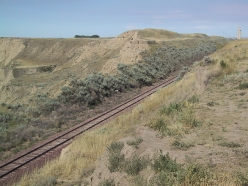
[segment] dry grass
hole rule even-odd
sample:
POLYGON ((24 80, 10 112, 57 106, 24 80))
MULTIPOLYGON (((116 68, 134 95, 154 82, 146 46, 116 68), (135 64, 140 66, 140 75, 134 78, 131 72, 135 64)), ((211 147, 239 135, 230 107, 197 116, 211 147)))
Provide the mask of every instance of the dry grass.
POLYGON ((139 33, 140 37, 144 39, 144 38, 147 39, 157 39, 155 40, 160 39, 169 39, 176 38, 178 39, 183 36, 179 34, 178 33, 166 30, 158 29, 143 29, 145 30, 140 30, 139 33))
POLYGON ((160 135, 163 136, 172 136, 181 137, 185 134, 189 132, 189 130, 200 125, 202 123, 198 121, 197 121, 194 115, 194 104, 192 104, 186 101, 187 102, 171 103, 168 107, 164 107, 160 110, 160 114, 151 119, 146 125, 154 129, 155 130, 159 131, 160 135))
POLYGON ((119 117, 107 125, 99 128, 93 131, 87 132, 83 135, 76 139, 70 146, 63 150, 60 158, 53 161, 49 163, 43 168, 37 171, 30 176, 25 176, 22 180, 18 185, 26 185, 32 183, 41 177, 52 175, 57 178, 65 180, 80 180, 83 175, 84 170, 93 166, 98 157, 102 154, 106 147, 111 143, 116 140, 132 133, 132 129, 136 126, 135 121, 138 115, 136 112, 134 112, 128 115, 119 117))

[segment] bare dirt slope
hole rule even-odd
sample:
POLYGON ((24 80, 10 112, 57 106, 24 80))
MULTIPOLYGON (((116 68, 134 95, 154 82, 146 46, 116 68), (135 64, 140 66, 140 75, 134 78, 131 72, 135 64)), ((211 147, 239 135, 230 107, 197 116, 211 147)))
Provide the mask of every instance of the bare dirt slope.
POLYGON ((82 78, 91 73, 92 72, 98 72, 109 73, 116 69, 118 63, 131 64, 136 62, 141 59, 140 52, 149 48, 147 42, 143 41, 139 41, 138 31, 128 31, 115 38, 109 39, 27 39, 1 38, 0 43, 0 73, 1 98, 0 102, 11 102, 17 99, 18 97, 20 103, 25 100, 22 95, 14 93, 21 89, 20 86, 25 86, 23 95, 28 95, 38 91, 44 87, 54 90, 50 93, 55 94, 58 89, 67 82, 64 81, 73 76, 82 78))

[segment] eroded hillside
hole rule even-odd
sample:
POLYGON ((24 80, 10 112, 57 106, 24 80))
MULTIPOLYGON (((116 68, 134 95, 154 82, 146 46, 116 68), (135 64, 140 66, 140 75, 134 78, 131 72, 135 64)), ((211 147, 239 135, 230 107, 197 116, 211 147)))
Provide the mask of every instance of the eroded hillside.
POLYGON ((147 42, 140 41, 137 35, 139 31, 129 31, 115 38, 109 39, 17 39, 1 38, 0 43, 0 59, 1 75, 0 77, 1 95, 0 101, 10 103, 17 100, 21 103, 27 101, 29 97, 38 92, 42 92, 42 87, 52 94, 52 95, 59 91, 61 86, 65 84, 69 77, 74 77, 83 78, 93 72, 99 72, 108 73, 116 69, 118 63, 132 64, 141 59, 140 52, 149 49, 147 42))
MULTIPOLYGON (((142 52, 150 51, 158 47, 175 45, 179 48, 188 45, 188 47, 197 48, 194 44, 198 39, 202 44, 209 45, 203 41, 213 40, 213 42, 219 42, 218 40, 200 34, 194 35, 184 35, 164 30, 147 29, 143 30, 128 31, 114 38, 104 39, 29 39, 1 38, 0 43, 0 93, 1 95, 0 102, 9 103, 25 103, 36 94, 49 92, 51 96, 56 95, 60 92, 60 88, 68 83, 68 79, 73 77, 82 79, 93 72, 114 73, 117 71, 117 66, 119 63, 128 64, 134 64, 144 59, 142 52)), ((195 55, 200 51, 195 51, 195 54, 188 54, 195 55)), ((202 53, 200 57, 205 56, 202 53)), ((220 43, 220 47, 224 44, 220 43)))
POLYGON ((128 31, 114 38, 90 39, 24 39, 0 38, 0 103, 0 142, 0 154, 3 159, 57 132, 65 129, 113 106, 137 94, 141 88, 152 84, 165 78, 184 67, 179 76, 179 80, 192 63, 212 53, 226 44, 229 40, 219 37, 211 37, 201 34, 189 34, 185 35, 165 30, 146 29, 140 30, 128 31))

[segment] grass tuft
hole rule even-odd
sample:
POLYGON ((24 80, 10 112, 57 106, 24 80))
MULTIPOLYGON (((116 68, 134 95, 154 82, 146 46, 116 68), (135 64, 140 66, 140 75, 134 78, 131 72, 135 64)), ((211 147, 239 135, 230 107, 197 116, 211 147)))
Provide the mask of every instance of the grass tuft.
POLYGON ((188 99, 189 104, 190 103, 194 103, 192 104, 197 103, 199 102, 199 97, 196 95, 194 95, 188 99))
POLYGON ((182 107, 183 107, 182 103, 169 103, 171 104, 167 107, 163 107, 160 112, 162 114, 170 115, 171 114, 176 112, 180 112, 182 111, 182 107))
POLYGON ((165 155, 163 154, 161 150, 160 151, 159 153, 155 155, 154 160, 154 162, 152 166, 155 172, 165 171, 170 172, 174 172, 178 171, 178 170, 180 167, 180 165, 176 163, 176 159, 174 159, 174 160, 170 158, 169 153, 168 153, 165 155))
POLYGON ((41 186, 52 186, 56 185, 57 181, 57 179, 53 176, 46 176, 48 177, 44 177, 41 179, 35 181, 30 185, 41 186))
POLYGON ((179 140, 175 140, 172 144, 175 148, 179 149, 186 150, 191 147, 194 147, 194 144, 190 143, 186 143, 179 140))
POLYGON ((125 160, 125 158, 123 154, 121 154, 121 151, 124 146, 124 143, 120 142, 113 142, 108 148, 109 157, 108 162, 109 160, 109 166, 108 168, 110 172, 114 172, 118 170, 120 170, 121 167, 125 160))
POLYGON ((128 160, 125 161, 124 168, 123 168, 125 172, 129 175, 130 175, 134 176, 139 174, 140 171, 147 167, 147 166, 149 162, 149 158, 143 157, 139 157, 136 155, 133 156, 133 157, 128 160))
POLYGON ((207 101, 207 105, 212 107, 218 105, 219 105, 219 103, 212 101, 208 102, 207 101))
POLYGON ((160 115, 156 116, 148 123, 146 125, 158 131, 159 131, 162 136, 181 136, 186 133, 188 133, 190 128, 193 128, 201 125, 201 122, 196 119, 194 115, 194 105, 189 103, 190 102, 182 102, 178 103, 170 103, 169 106, 163 107, 160 111, 160 115))
POLYGON ((197 164, 191 163, 193 164, 189 164, 186 168, 186 170, 184 174, 183 181, 184 185, 213 185, 214 182, 213 175, 208 168, 199 164, 197 164))
POLYGON ((144 140, 140 137, 137 138, 132 140, 128 140, 127 143, 128 145, 133 146, 137 149, 138 149, 138 145, 144 140))
POLYGON ((227 67, 227 63, 223 60, 221 60, 220 65, 222 69, 226 68, 227 67))
POLYGON ((223 142, 219 143, 219 145, 224 147, 235 148, 242 147, 242 145, 234 142, 223 142))

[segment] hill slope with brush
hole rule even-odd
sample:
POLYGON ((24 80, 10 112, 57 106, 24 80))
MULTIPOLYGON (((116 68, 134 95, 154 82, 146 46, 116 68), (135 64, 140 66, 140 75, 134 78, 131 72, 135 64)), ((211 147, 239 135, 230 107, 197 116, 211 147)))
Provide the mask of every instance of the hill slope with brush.
POLYGON ((186 72, 185 76, 176 82, 152 95, 131 111, 115 119, 104 126, 88 132, 79 137, 69 146, 63 150, 61 156, 34 173, 23 178, 17 185, 92 185, 96 186, 107 185, 145 185, 149 186, 164 185, 220 185, 243 186, 248 184, 248 128, 247 124, 248 92, 248 40, 232 41, 223 48, 203 59, 198 61, 186 72))
POLYGON ((114 38, 55 39, 1 38, 0 43, 0 110, 0 141, 0 155, 3 159, 43 139, 52 134, 70 127, 131 97, 140 92, 142 87, 148 86, 167 77, 172 73, 186 67, 181 72, 180 77, 186 72, 187 66, 222 47, 229 41, 225 38, 219 37, 211 37, 201 34, 186 35, 164 30, 150 29, 128 31, 114 38))

